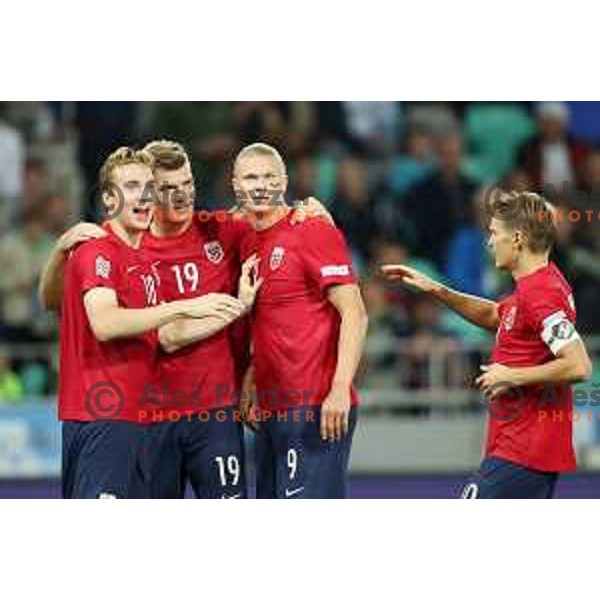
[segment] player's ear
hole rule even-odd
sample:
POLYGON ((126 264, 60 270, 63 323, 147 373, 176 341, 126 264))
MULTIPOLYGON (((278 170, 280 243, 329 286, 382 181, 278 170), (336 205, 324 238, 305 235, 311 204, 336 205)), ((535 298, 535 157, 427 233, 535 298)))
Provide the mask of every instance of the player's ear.
POLYGON ((525 242, 523 232, 520 230, 515 230, 513 234, 513 240, 515 244, 522 248, 525 242))

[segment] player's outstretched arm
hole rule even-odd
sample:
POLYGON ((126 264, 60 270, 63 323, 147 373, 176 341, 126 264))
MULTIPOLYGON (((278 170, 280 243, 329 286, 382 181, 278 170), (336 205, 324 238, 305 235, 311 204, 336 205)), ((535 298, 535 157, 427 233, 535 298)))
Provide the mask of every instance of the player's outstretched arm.
POLYGON ((495 331, 499 324, 498 307, 496 302, 456 291, 428 277, 417 270, 405 265, 383 265, 381 269, 386 278, 393 281, 400 281, 422 292, 427 293, 472 323, 486 329, 495 331))
POLYGON ((63 294, 63 272, 68 252, 78 244, 86 241, 107 235, 105 231, 97 225, 90 223, 78 223, 65 232, 57 241, 51 253, 42 270, 38 286, 38 295, 40 303, 45 310, 59 310, 63 294))
POLYGON ((105 287, 96 287, 85 293, 84 300, 85 309, 92 329, 97 339, 102 342, 139 335, 161 327, 178 319, 202 319, 208 317, 220 317, 235 313, 239 310, 239 301, 233 297, 222 294, 211 294, 192 299, 176 301, 142 309, 132 309, 119 307, 115 290, 105 287))
POLYGON ((354 284, 342 284, 330 287, 327 292, 327 297, 339 313, 341 319, 337 351, 338 360, 330 391, 321 408, 321 439, 338 440, 347 432, 350 407, 350 388, 359 365, 363 350, 368 326, 368 317, 358 285, 354 284))

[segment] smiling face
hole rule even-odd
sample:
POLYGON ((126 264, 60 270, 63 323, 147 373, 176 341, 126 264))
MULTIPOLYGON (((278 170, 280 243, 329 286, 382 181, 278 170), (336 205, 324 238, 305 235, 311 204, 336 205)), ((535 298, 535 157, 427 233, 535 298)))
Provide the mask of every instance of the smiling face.
MULTIPOLYGON (((122 195, 123 207, 114 219, 118 223, 125 229, 137 231, 147 229, 152 219, 153 213, 153 203, 143 200, 150 186, 154 184, 154 177, 149 165, 136 163, 115 166, 111 171, 110 182, 120 190, 122 195)), ((104 199, 108 216, 118 210, 120 202, 114 189, 105 194, 104 199)))
POLYGON ((241 152, 236 161, 234 169, 234 175, 232 183, 236 196, 243 209, 255 214, 267 215, 276 211, 284 205, 284 198, 287 188, 288 180, 283 162, 274 149, 272 154, 269 150, 255 152, 250 149, 241 152))

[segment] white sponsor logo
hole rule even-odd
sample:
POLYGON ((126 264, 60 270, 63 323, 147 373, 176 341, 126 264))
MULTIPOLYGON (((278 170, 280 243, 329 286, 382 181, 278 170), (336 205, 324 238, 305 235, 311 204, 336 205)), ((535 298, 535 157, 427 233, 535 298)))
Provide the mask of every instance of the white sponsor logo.
POLYGON ((294 496, 298 494, 304 490, 304 486, 302 486, 291 490, 287 488, 285 490, 285 494, 286 498, 289 498, 294 496))
POLYGON ((116 494, 112 493, 103 492, 98 495, 98 499, 118 499, 118 497, 116 494))
POLYGON ((224 252, 221 244, 217 241, 212 241, 204 244, 204 248, 205 254, 208 260, 213 263, 216 264, 220 263, 224 256, 224 252))
POLYGON ((351 273, 348 265, 328 265, 330 266, 325 266, 321 268, 321 274, 323 277, 336 276, 347 276, 351 273))
POLYGON ((95 271, 97 276, 109 279, 111 268, 111 262, 107 259, 100 255, 96 257, 95 267, 95 271))
POLYGON ((229 496, 225 494, 222 495, 222 499, 236 499, 241 497, 241 493, 237 493, 237 494, 229 496))
POLYGON ((277 246, 273 248, 270 259, 270 266, 271 270, 275 270, 279 268, 283 262, 284 255, 285 251, 282 247, 277 246))

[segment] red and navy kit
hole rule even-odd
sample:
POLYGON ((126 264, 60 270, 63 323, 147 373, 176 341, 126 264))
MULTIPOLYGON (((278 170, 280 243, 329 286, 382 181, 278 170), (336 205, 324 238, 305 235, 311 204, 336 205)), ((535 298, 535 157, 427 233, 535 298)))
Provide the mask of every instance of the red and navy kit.
POLYGON ((145 429, 137 423, 139 403, 147 386, 152 384, 156 372, 157 332, 102 342, 94 336, 84 305, 84 295, 92 289, 102 287, 114 290, 120 307, 139 310, 160 303, 159 279, 156 270, 157 264, 148 260, 141 251, 130 248, 106 225, 108 236, 79 245, 70 255, 64 271, 64 291, 60 314, 60 348, 59 417, 63 422, 62 437, 62 485, 64 498, 126 498, 147 496, 147 490, 144 472, 145 429))
MULTIPOLYGON (((242 423, 234 417, 232 405, 237 403, 243 374, 249 360, 249 336, 247 320, 241 318, 225 329, 206 339, 182 348, 172 354, 160 353, 158 364, 157 404, 148 403, 146 407, 149 421, 147 463, 151 498, 182 498, 189 480, 197 498, 243 498, 246 493, 242 423)), ((241 267, 240 258, 240 243, 249 228, 245 221, 236 221, 222 212, 209 215, 205 211, 195 214, 193 223, 181 235, 160 237, 148 233, 143 246, 152 258, 160 261, 160 279, 165 300, 170 301, 192 298, 211 293, 222 293, 236 296, 241 267)))
POLYGON ((353 434, 356 422, 358 397, 353 387, 348 390, 352 406, 349 417, 349 432, 338 442, 323 441, 320 436, 320 408, 330 390, 337 365, 340 319, 337 309, 326 299, 330 286, 356 284, 348 250, 342 233, 322 218, 314 218, 293 226, 287 217, 266 230, 254 232, 243 240, 243 258, 257 252, 260 259, 259 272, 264 281, 256 299, 252 319, 253 356, 256 388, 263 417, 256 439, 256 470, 257 498, 344 498, 346 494, 346 477, 353 434))
MULTIPOLYGON (((242 255, 244 259, 256 252, 260 259, 259 272, 264 281, 256 299, 252 320, 252 335, 256 385, 261 407, 273 409, 307 406, 320 406, 330 390, 337 363, 340 318, 336 309, 327 299, 327 289, 335 285, 356 283, 349 252, 341 232, 322 218, 312 218, 300 224, 291 224, 288 217, 266 230, 256 231, 244 238, 242 255)), ((351 387, 352 406, 358 403, 357 392, 351 387)))
MULTIPOLYGON (((150 233, 144 238, 144 249, 153 260, 160 261, 159 269, 163 298, 168 302, 196 297, 211 293, 222 293, 236 296, 241 267, 239 250, 241 240, 248 231, 247 223, 229 218, 217 220, 215 213, 207 220, 201 219, 203 212, 197 214, 189 228, 179 235, 159 237, 150 233)), ((147 408, 155 418, 160 414, 188 416, 198 411, 230 406, 238 400, 234 392, 239 386, 243 368, 240 364, 248 345, 248 333, 244 329, 244 323, 235 323, 211 337, 183 348, 172 354, 161 353, 159 360, 157 404, 148 403, 147 408)))
MULTIPOLYGON (((541 385, 521 386, 518 396, 511 394, 511 398, 502 397, 494 402, 503 403, 501 408, 492 407, 490 411, 486 444, 486 456, 479 471, 463 490, 463 498, 552 498, 559 473, 576 469, 576 459, 572 442, 572 402, 570 386, 545 384, 541 385)), ((500 321, 490 362, 516 368, 540 365, 552 360, 565 345, 579 339, 575 326, 576 312, 572 290, 554 263, 550 263, 530 274, 517 280, 514 293, 500 301, 498 308, 500 321)))
MULTIPOLYGON (((517 281, 514 293, 499 303, 499 313, 500 323, 490 361, 512 367, 520 367, 540 365, 554 359, 557 352, 577 335, 575 329, 576 313, 572 290, 554 263, 550 264, 517 281)), ((523 408, 514 419, 503 420, 490 418, 486 453, 541 471, 552 472, 572 471, 577 467, 572 442, 572 405, 570 388, 559 385, 552 386, 554 390, 548 391, 549 386, 522 386, 523 408), (542 394, 554 398, 551 403, 542 404, 542 394)))

